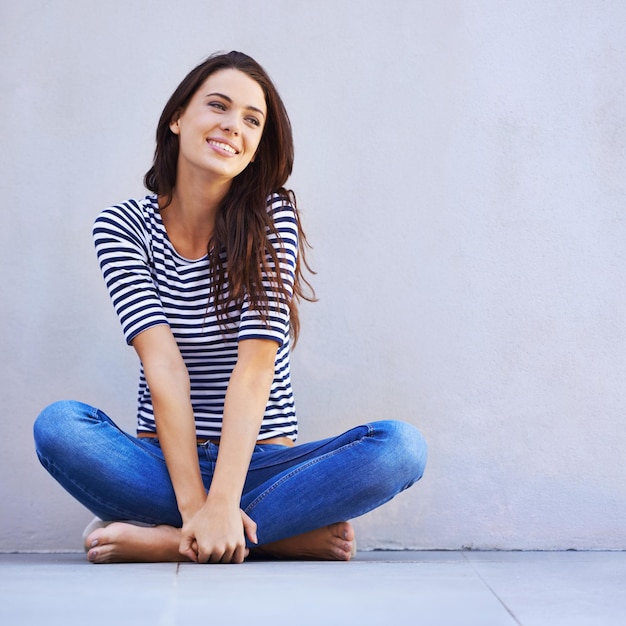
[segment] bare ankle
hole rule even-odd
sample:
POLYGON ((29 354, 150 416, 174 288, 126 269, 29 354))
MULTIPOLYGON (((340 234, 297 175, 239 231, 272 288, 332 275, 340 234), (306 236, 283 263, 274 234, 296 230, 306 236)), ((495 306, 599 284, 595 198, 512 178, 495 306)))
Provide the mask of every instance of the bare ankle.
POLYGON ((180 537, 180 530, 170 526, 142 527, 122 522, 113 522, 105 527, 97 529, 86 538, 87 557, 89 561, 96 563, 127 562, 162 562, 183 561, 187 559, 178 552, 180 537))
POLYGON ((253 550, 253 554, 261 556, 282 559, 329 560, 337 560, 348 561, 356 554, 356 543, 354 530, 349 522, 340 522, 299 535, 263 545, 253 550))

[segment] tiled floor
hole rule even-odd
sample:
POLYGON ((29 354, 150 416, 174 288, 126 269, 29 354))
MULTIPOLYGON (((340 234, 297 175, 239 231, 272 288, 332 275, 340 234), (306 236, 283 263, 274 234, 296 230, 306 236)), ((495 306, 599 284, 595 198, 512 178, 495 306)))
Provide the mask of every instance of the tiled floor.
POLYGON ((239 566, 176 564, 90 565, 81 554, 0 554, 0 625, 7 626, 38 624, 72 626, 113 626, 236 625, 301 626, 312 625, 379 626, 624 626, 626 622, 626 552, 360 552, 351 563, 251 561, 239 566))

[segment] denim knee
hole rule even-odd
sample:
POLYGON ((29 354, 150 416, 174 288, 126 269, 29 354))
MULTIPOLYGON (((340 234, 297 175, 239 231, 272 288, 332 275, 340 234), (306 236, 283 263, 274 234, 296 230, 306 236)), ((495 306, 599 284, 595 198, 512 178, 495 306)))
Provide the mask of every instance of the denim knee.
POLYGON ((34 423, 33 430, 36 451, 40 458, 54 453, 61 446, 63 452, 68 450, 62 442, 67 439, 68 430, 73 430, 72 422, 77 422, 85 413, 86 405, 78 402, 65 400, 56 402, 48 406, 39 414, 34 423))
POLYGON ((388 472, 403 484, 403 489, 407 488, 419 480, 424 474, 427 458, 427 444, 420 431, 410 423, 394 420, 387 420, 373 423, 369 425, 374 428, 375 436, 385 447, 384 457, 388 472))

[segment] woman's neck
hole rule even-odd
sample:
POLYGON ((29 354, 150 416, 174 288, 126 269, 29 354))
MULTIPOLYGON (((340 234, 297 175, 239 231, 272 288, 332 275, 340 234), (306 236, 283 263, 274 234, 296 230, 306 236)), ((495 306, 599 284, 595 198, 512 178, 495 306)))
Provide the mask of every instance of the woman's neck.
POLYGON ((199 259, 207 253, 208 243, 213 233, 217 211, 219 206, 229 189, 231 181, 223 185, 215 184, 191 184, 179 181, 173 191, 171 203, 162 212, 162 219, 170 240, 177 252, 187 259, 199 259))

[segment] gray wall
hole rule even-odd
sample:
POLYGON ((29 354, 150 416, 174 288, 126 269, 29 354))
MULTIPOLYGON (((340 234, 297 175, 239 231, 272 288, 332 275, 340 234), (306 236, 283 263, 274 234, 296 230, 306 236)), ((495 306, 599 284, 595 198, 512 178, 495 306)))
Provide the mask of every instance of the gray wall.
POLYGON ((154 127, 163 104, 183 75, 213 50, 243 49, 257 58, 274 77, 290 111, 296 134, 297 162, 293 180, 311 242, 320 303, 303 307, 303 337, 293 357, 303 440, 325 436, 366 420, 394 417, 420 426, 430 443, 430 464, 422 483, 356 523, 362 548, 626 548, 624 385, 626 126, 626 2, 582 0, 235 1, 22 0, 0 4, 1 100, 2 269, 1 330, 3 435, 0 439, 0 550, 79 550, 81 529, 91 516, 38 467, 31 440, 31 425, 40 408, 59 398, 75 398, 100 406, 132 430, 137 362, 132 349, 125 346, 96 265, 90 238, 91 221, 103 206, 142 194, 141 179, 152 158, 154 127))

